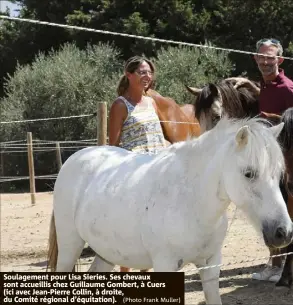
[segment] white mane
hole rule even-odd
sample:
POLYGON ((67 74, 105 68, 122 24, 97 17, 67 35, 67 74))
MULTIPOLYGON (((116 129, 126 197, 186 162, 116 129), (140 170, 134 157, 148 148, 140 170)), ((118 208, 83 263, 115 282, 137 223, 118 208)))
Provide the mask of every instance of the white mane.
MULTIPOLYGON (((246 147, 247 160, 250 160, 250 166, 258 168, 260 174, 275 176, 275 175, 280 176, 285 168, 283 154, 280 146, 272 133, 268 128, 269 122, 266 120, 261 118, 233 119, 227 117, 223 117, 213 129, 206 132, 199 137, 185 142, 176 143, 167 148, 177 154, 189 152, 191 159, 195 153, 196 154, 198 144, 200 143, 200 150, 206 151, 207 154, 212 146, 213 148, 215 141, 220 146, 214 146, 217 150, 225 143, 224 139, 227 139, 226 144, 230 145, 230 150, 235 142, 235 137, 237 132, 241 127, 248 126, 249 133, 250 137, 246 147), (207 142, 208 146, 206 148, 204 144, 206 138, 209 138, 207 142), (213 137, 214 143, 210 141, 210 137, 213 137), (271 166, 267 167, 269 163, 271 166)), ((214 152, 210 152, 212 157, 213 153, 214 152)))

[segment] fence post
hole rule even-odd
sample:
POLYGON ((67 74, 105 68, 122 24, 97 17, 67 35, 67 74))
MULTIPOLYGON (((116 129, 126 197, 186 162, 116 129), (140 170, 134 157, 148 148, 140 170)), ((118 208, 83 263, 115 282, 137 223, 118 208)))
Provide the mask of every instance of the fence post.
POLYGON ((97 109, 97 145, 101 145, 100 146, 108 144, 107 143, 107 103, 105 102, 98 102, 97 109))
POLYGON ((34 205, 36 201, 35 194, 35 175, 34 168, 33 149, 32 134, 31 132, 27 132, 27 140, 28 158, 29 173, 30 181, 30 185, 31 201, 32 205, 34 205))
POLYGON ((0 155, 1 153, 1 176, 3 176, 3 178, 5 173, 4 168, 4 150, 1 150, 0 155))
POLYGON ((56 156, 57 162, 58 170, 59 172, 62 166, 62 159, 60 147, 60 143, 58 142, 56 142, 56 156))

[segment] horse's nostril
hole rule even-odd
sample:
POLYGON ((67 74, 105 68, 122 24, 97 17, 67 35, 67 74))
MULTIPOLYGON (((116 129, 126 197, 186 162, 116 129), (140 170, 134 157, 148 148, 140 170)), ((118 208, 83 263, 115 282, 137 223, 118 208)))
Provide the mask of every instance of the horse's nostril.
POLYGON ((278 229, 277 227, 276 234, 276 238, 279 239, 285 239, 286 235, 286 234, 285 230, 281 227, 279 227, 278 229))

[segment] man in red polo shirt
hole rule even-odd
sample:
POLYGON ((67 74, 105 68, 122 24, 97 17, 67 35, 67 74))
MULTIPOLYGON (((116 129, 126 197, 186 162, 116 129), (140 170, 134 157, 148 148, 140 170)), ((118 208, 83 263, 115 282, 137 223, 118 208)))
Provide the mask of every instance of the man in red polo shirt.
MULTIPOLYGON (((284 111, 293 106, 293 81, 286 77, 283 70, 278 67, 284 60, 282 57, 283 50, 282 46, 278 40, 272 38, 270 39, 262 39, 256 43, 256 52, 260 54, 255 55, 255 59, 262 76, 262 78, 259 102, 259 109, 264 112, 277 114, 281 115, 284 111)), ((267 264, 264 270, 259 273, 252 274, 252 278, 258 280, 265 280, 275 282, 279 281, 282 273, 282 259, 278 258, 275 258, 267 264)), ((278 254, 280 253, 270 250, 270 255, 278 254)))
POLYGON ((283 69, 279 69, 279 65, 285 60, 281 57, 275 57, 278 56, 282 56, 283 49, 279 41, 275 39, 263 39, 257 42, 257 48, 256 52, 260 55, 255 55, 255 59, 263 79, 261 86, 259 105, 260 110, 269 113, 282 114, 287 109, 293 106, 293 81, 286 77, 283 69))

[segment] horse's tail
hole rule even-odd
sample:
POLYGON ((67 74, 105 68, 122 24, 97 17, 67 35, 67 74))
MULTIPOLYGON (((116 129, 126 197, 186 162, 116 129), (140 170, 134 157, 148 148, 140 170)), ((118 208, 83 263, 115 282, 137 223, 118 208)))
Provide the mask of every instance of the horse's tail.
POLYGON ((50 268, 53 273, 56 269, 58 253, 58 248, 56 230, 55 221, 54 212, 53 212, 51 217, 49 233, 49 240, 48 259, 47 268, 50 268))

